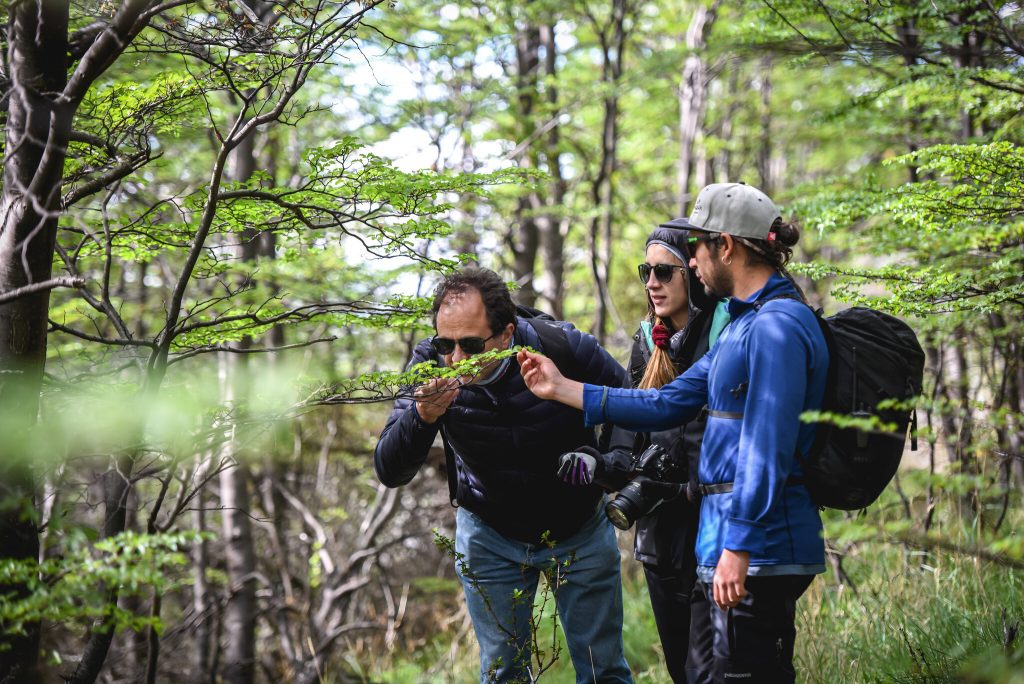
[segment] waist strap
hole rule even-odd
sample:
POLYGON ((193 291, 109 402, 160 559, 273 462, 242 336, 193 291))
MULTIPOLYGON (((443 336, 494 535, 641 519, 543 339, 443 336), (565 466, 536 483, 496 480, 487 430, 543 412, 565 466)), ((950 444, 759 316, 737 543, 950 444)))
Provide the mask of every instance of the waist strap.
POLYGON ((709 417, 711 417, 735 420, 742 420, 744 415, 742 412, 735 412, 712 410, 708 409, 705 414, 709 417))
MULTIPOLYGON (((702 495, 711 495, 729 493, 733 491, 734 486, 734 482, 723 482, 725 483, 703 484, 697 484, 697 491, 702 495)), ((804 485, 804 478, 791 476, 786 480, 785 487, 804 485)))

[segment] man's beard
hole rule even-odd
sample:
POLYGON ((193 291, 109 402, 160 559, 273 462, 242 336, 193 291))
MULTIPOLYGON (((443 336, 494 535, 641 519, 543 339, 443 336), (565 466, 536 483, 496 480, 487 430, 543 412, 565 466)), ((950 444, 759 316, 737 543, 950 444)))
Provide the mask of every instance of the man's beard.
POLYGON ((714 299, 722 299, 731 296, 734 288, 734 283, 731 272, 722 265, 717 262, 713 262, 715 265, 709 272, 701 273, 705 291, 708 296, 714 299))

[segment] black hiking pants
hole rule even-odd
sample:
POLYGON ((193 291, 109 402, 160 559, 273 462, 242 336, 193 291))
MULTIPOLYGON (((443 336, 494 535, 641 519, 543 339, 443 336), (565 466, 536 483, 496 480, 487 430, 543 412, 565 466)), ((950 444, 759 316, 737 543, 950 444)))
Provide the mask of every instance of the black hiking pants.
POLYGON ((702 585, 695 580, 695 568, 684 569, 664 568, 644 563, 644 571, 652 607, 669 674, 674 684, 684 684, 692 679, 687 675, 691 628, 707 631, 710 626, 703 624, 710 618, 702 585))
POLYGON ((761 577, 751 576, 744 582, 748 593, 736 607, 723 611, 713 601, 712 584, 704 583, 709 616, 699 631, 695 623, 690 643, 697 658, 705 661, 704 670, 694 668, 691 681, 725 683, 733 682, 782 684, 795 682, 795 671, 792 663, 795 640, 795 603, 812 582, 814 575, 782 575, 761 577), (709 647, 711 671, 707 671, 709 647))

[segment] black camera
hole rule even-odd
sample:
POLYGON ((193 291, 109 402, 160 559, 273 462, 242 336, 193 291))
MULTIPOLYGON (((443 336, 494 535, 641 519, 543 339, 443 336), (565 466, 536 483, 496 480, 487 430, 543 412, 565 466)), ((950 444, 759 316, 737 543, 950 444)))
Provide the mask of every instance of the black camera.
POLYGON ((606 515, 614 526, 622 530, 628 530, 640 516, 649 514, 665 501, 680 495, 686 486, 677 483, 683 474, 680 469, 671 459, 668 452, 658 444, 653 444, 639 454, 634 456, 630 465, 630 470, 635 476, 605 508, 606 515))

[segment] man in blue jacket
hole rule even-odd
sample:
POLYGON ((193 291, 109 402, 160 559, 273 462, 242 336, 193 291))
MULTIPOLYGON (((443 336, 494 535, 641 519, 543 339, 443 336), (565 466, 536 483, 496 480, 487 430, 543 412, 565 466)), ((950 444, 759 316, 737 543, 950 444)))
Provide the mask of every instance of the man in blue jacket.
POLYGON ((800 235, 794 226, 784 223, 771 199, 751 186, 731 183, 709 185, 699 193, 691 216, 665 224, 689 231, 689 260, 709 295, 727 297, 731 322, 710 351, 681 376, 658 390, 632 390, 583 384, 566 379, 544 358, 521 351, 519 357, 525 381, 537 395, 583 408, 588 426, 608 421, 636 431, 661 430, 690 420, 706 406, 707 421, 698 470, 703 494, 697 544, 698 576, 713 597, 710 635, 691 634, 691 643, 711 643, 714 671, 703 676, 718 681, 794 682, 795 603, 817 573, 825 572, 821 519, 802 481, 797 453, 808 453, 816 428, 799 420, 801 412, 821 408, 829 360, 827 346, 813 313, 783 270, 800 235))
MULTIPOLYGON (((408 483, 420 469, 440 429, 447 439, 455 459, 456 538, 457 566, 481 652, 481 682, 529 681, 538 671, 531 666, 530 621, 539 572, 559 566, 564 581, 553 590, 578 682, 632 682, 623 651, 620 558, 614 532, 603 511, 601 488, 568 486, 557 475, 559 456, 581 445, 597 446, 593 428, 586 427, 578 410, 536 397, 525 386, 515 357, 511 356, 487 365, 476 376, 432 381, 418 388, 412 398, 397 400, 375 450, 375 469, 380 481, 391 488, 408 483)), ((551 356, 563 356, 574 377, 599 384, 621 385, 624 371, 591 337, 576 330, 572 325, 518 317, 506 285, 492 270, 470 268, 446 277, 437 288, 432 306, 436 336, 417 345, 411 363, 435 360, 448 367, 478 353, 524 345, 543 350, 547 339, 551 356)))

